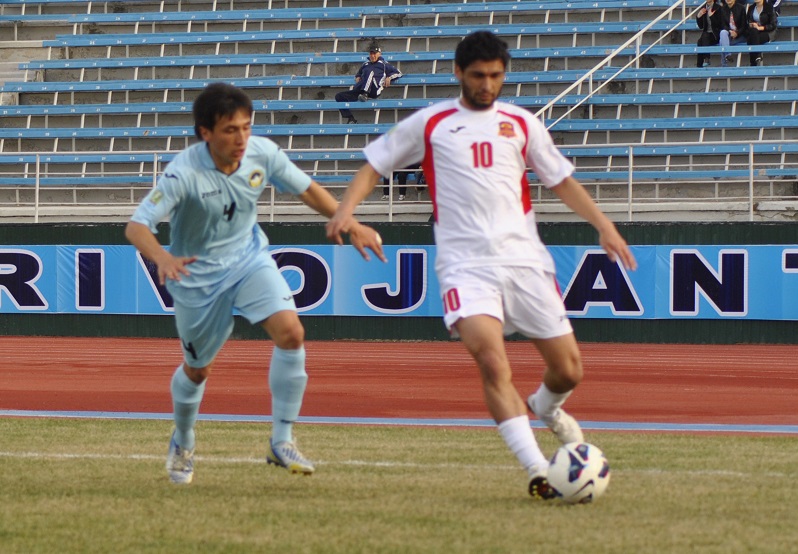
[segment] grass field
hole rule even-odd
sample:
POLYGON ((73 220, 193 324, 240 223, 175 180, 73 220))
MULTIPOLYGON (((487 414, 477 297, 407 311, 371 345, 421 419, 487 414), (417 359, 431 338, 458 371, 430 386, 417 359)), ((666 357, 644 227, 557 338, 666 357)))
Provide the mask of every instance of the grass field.
MULTIPOLYGON (((198 443, 195 482, 186 488, 169 484, 163 467, 170 425, 163 421, 0 418, 0 553, 140 552, 431 553, 577 552, 606 553, 795 553, 798 542, 798 443, 796 437, 592 432, 586 438, 605 450, 613 470, 608 493, 593 505, 576 506, 532 501, 527 495, 525 475, 494 430, 429 428, 302 425, 296 430, 304 453, 319 463, 313 477, 294 476, 264 463, 264 443, 270 428, 264 424, 200 422, 197 431, 198 443)), ((550 433, 537 432, 542 447, 549 455, 556 446, 550 433)))

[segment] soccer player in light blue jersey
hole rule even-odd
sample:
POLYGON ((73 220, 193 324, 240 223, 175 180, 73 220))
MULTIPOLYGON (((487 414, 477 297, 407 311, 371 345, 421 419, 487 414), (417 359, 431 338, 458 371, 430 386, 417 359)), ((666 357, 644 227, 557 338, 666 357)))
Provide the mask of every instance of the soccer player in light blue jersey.
MULTIPOLYGON (((267 448, 267 462, 296 473, 311 475, 315 467, 297 448, 291 427, 299 414, 308 377, 305 370, 304 332, 290 289, 268 251, 268 239, 257 223, 257 201, 268 182, 282 192, 294 193, 309 207, 328 218, 335 214, 338 203, 329 192, 294 165, 280 148, 268 138, 251 136, 252 102, 242 90, 224 83, 209 84, 192 104, 196 135, 201 141, 178 154, 166 167, 157 184, 137 208, 126 228, 126 238, 147 258, 156 264, 160 281, 173 297, 176 324, 184 355, 184 362, 175 369, 171 384, 175 428, 170 441, 166 466, 172 483, 187 484, 193 480, 194 428, 207 379, 211 372, 215 358, 232 331, 234 308, 252 324, 259 324, 275 342, 268 374, 272 400, 273 431, 267 448), (161 246, 155 236, 157 223, 169 217, 172 243, 168 250, 161 246)), ((355 221, 347 230, 352 244, 368 260, 368 248, 385 262, 381 238, 374 230, 355 221)))

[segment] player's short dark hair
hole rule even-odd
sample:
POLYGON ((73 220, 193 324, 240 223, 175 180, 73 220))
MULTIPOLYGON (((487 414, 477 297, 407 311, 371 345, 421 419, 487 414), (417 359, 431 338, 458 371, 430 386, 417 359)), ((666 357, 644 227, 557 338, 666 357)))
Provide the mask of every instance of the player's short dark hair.
POLYGON ((507 44, 493 33, 488 31, 476 31, 466 36, 458 45, 455 51, 455 64, 462 70, 464 70, 475 61, 490 61, 500 59, 506 69, 510 56, 507 44))
POLYGON ((193 104, 194 127, 197 138, 202 139, 199 128, 213 129, 216 123, 222 118, 231 116, 240 110, 245 110, 251 117, 253 110, 252 101, 246 93, 238 87, 222 82, 216 82, 210 84, 198 95, 193 104))

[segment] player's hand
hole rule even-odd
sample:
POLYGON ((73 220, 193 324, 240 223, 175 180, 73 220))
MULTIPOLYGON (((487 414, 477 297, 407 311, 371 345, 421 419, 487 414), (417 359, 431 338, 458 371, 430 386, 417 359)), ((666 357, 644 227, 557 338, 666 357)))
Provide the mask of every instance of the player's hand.
POLYGON ((378 232, 372 228, 356 222, 348 231, 351 244, 357 249, 365 260, 369 261, 370 257, 366 249, 372 250, 382 262, 388 262, 384 254, 382 246, 382 239, 378 232))
POLYGON ((326 235, 328 239, 336 244, 340 245, 344 245, 342 234, 347 232, 356 222, 356 221, 352 215, 341 213, 340 210, 326 223, 326 235))
POLYGON ((167 279, 181 281, 181 274, 187 276, 191 274, 186 267, 198 259, 195 257, 176 257, 167 253, 167 256, 157 262, 159 282, 161 286, 165 285, 167 279))
POLYGON ((371 249, 383 262, 388 262, 382 250, 382 240, 379 234, 375 230, 356 221, 353 216, 338 212, 330 219, 326 225, 326 232, 328 240, 339 245, 345 244, 341 235, 348 232, 352 244, 361 254, 365 260, 369 261, 370 257, 365 248, 371 249))
POLYGON ((626 242, 614 226, 611 228, 601 233, 599 239, 600 244, 607 253, 608 258, 613 262, 620 261, 626 269, 637 270, 637 263, 626 242))

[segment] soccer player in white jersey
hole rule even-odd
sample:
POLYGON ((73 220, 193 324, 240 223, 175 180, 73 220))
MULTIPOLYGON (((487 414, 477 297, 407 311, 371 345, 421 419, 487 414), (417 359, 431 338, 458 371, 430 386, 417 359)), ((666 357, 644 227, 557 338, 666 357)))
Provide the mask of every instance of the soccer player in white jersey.
POLYGON ((577 421, 560 408, 584 375, 580 353, 555 280, 554 262, 538 236, 526 175, 528 166, 569 208, 592 224, 599 233, 599 242, 610 258, 633 270, 637 264, 627 245, 610 220, 597 207, 580 183, 572 175, 574 167, 556 148, 543 124, 526 110, 498 101, 509 57, 506 43, 488 31, 478 31, 465 37, 455 51, 455 74, 461 85, 461 98, 444 101, 411 115, 364 149, 367 162, 356 174, 335 215, 327 224, 328 238, 341 244, 340 232, 352 225, 354 208, 369 194, 379 179, 397 169, 421 162, 432 199, 437 256, 435 266, 441 289, 446 327, 460 338, 477 363, 481 375, 486 403, 504 441, 528 472, 530 495, 544 500, 557 496, 546 479, 548 464, 530 428, 527 407, 565 443, 584 440, 577 421), (504 344, 504 335, 517 331, 531 339, 547 364, 540 387, 524 401, 511 381, 511 371, 504 344))
MULTIPOLYGON (((268 251, 269 241, 257 222, 257 200, 269 182, 280 191, 293 193, 312 209, 331 218, 338 202, 323 188, 295 166, 278 146, 266 138, 251 136, 252 102, 242 90, 224 83, 212 83, 203 90, 193 104, 195 134, 201 141, 180 153, 166 167, 157 184, 137 208, 126 228, 126 238, 146 257, 157 265, 158 278, 173 297, 176 326, 182 343, 184 362, 175 369, 171 384, 175 428, 170 441, 166 467, 172 483, 187 484, 193 480, 194 427, 207 380, 217 355, 232 331, 234 308, 252 324, 259 324, 274 342, 268 377, 272 398, 273 427, 267 450, 267 461, 293 473, 312 474, 315 467, 296 447, 291 426, 298 417, 308 377, 305 368, 304 329, 298 317, 291 290, 268 251), (172 247, 164 249, 155 236, 157 223, 169 216, 172 247)), ((346 229, 352 243, 367 260, 367 247, 384 260, 379 234, 351 219, 346 229)))

